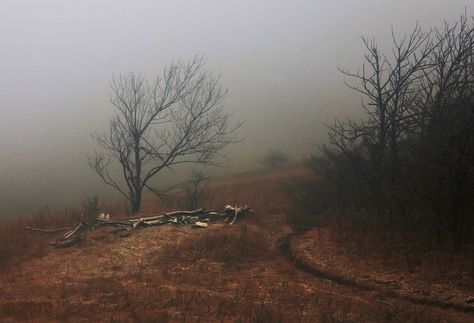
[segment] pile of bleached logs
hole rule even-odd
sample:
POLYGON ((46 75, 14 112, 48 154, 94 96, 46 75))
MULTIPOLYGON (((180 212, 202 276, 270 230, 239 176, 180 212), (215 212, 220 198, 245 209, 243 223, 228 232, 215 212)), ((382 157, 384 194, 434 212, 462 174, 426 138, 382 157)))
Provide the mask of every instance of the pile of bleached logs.
POLYGON ((129 230, 132 230, 138 227, 145 227, 169 224, 187 224, 197 228, 207 228, 210 222, 226 221, 230 221, 231 226, 237 219, 252 213, 252 210, 246 205, 241 207, 226 205, 224 209, 224 213, 220 213, 216 210, 199 209, 191 211, 175 211, 155 216, 135 218, 122 220, 111 220, 109 215, 101 214, 94 223, 89 223, 81 216, 77 216, 78 223, 75 227, 70 227, 54 229, 50 229, 26 227, 25 229, 38 232, 51 233, 66 231, 62 239, 49 243, 57 248, 67 248, 81 241, 83 238, 82 231, 88 229, 92 229, 103 226, 113 226, 129 230))

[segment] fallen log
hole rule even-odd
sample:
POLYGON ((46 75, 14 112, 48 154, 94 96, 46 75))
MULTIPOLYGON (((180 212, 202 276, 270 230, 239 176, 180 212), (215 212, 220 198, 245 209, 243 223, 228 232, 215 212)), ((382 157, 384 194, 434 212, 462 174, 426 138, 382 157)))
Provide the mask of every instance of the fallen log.
POLYGON ((64 239, 62 240, 67 240, 79 230, 84 226, 82 222, 80 223, 73 229, 69 231, 64 235, 64 239))
POLYGON ((51 233, 55 233, 59 232, 68 231, 72 229, 74 227, 66 227, 53 229, 49 229, 37 228, 27 226, 26 225, 25 230, 36 231, 34 232, 51 233))
POLYGON ((87 228, 92 229, 92 225, 88 223, 88 222, 84 220, 83 215, 73 215, 79 222, 81 224, 84 226, 89 227, 87 228))
POLYGON ((97 223, 97 225, 100 226, 104 225, 121 226, 132 226, 132 223, 129 221, 111 221, 99 220, 98 218, 97 223))
POLYGON ((67 248, 77 244, 82 241, 82 237, 78 235, 79 236, 76 236, 66 240, 56 241, 51 242, 50 245, 54 246, 56 248, 67 248))
POLYGON ((160 225, 167 224, 171 223, 173 221, 170 219, 157 219, 159 220, 147 221, 142 222, 143 225, 148 226, 160 225))
POLYGON ((82 240, 82 236, 78 233, 85 229, 93 229, 102 226, 115 226, 119 228, 127 228, 126 236, 130 234, 131 230, 141 226, 147 227, 167 224, 190 225, 196 228, 207 228, 210 222, 215 222, 225 220, 226 223, 232 216, 231 226, 240 217, 252 213, 252 210, 246 205, 241 207, 226 205, 225 207, 224 214, 220 214, 214 209, 207 210, 203 208, 187 211, 174 211, 155 216, 135 218, 123 220, 110 220, 110 216, 103 216, 99 215, 97 219, 92 223, 88 223, 81 214, 75 216, 78 222, 76 226, 72 227, 53 229, 49 229, 26 227, 24 228, 27 230, 49 233, 67 231, 61 240, 49 243, 56 248, 65 248, 74 245, 82 240))
POLYGON ((231 222, 230 221, 230 225, 233 225, 239 216, 244 216, 252 213, 253 211, 246 205, 245 205, 241 207, 236 206, 226 205, 224 209, 225 209, 225 212, 228 216, 225 221, 226 222, 227 222, 233 214, 233 218, 231 222))
POLYGON ((176 211, 170 212, 163 214, 166 216, 171 216, 171 217, 183 215, 194 215, 200 213, 202 213, 206 210, 202 208, 200 209, 199 209, 191 211, 176 211))

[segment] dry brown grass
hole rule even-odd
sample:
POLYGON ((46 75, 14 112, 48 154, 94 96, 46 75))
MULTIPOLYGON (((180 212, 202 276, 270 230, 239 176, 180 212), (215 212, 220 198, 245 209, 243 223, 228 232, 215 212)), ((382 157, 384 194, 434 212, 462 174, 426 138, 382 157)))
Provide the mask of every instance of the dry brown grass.
POLYGON ((175 260, 198 261, 204 259, 208 261, 220 262, 228 266, 243 266, 258 260, 266 260, 275 255, 275 250, 268 240, 266 235, 262 234, 262 229, 254 225, 245 223, 238 227, 224 226, 215 226, 207 230, 203 230, 189 239, 184 240, 180 243, 171 243, 164 250, 160 252, 160 259, 166 261, 171 259, 175 260))
POLYGON ((452 239, 448 236, 434 236, 430 231, 425 234, 418 232, 410 232, 410 225, 385 227, 378 220, 360 221, 353 217, 343 216, 334 218, 330 224, 332 238, 349 252, 363 259, 377 259, 385 263, 387 267, 397 268, 408 274, 418 274, 427 280, 446 281, 457 281, 461 284, 466 284, 474 286, 474 242, 467 243, 461 247, 454 248, 451 243, 452 239))
POLYGON ((25 230, 26 226, 34 227, 55 228, 74 225, 75 221, 71 215, 74 210, 61 210, 51 211, 46 207, 40 209, 35 213, 17 218, 5 219, 0 222, 0 268, 12 262, 25 260, 32 257, 44 255, 51 239, 56 235, 33 232, 25 230))
MULTIPOLYGON (((255 175, 239 177, 229 176, 216 179, 210 182, 206 188, 210 194, 210 198, 206 201, 209 208, 221 208, 226 204, 246 204, 252 207, 256 214, 284 214, 291 205, 282 190, 282 186, 297 176, 303 176, 309 172, 303 169, 295 169, 283 172, 266 173, 262 175, 255 175)), ((74 225, 76 221, 71 215, 82 211, 77 209, 52 210, 47 207, 43 207, 34 213, 15 218, 0 220, 0 267, 37 256, 42 256, 49 247, 48 243, 59 235, 44 234, 25 230, 25 226, 49 228, 55 228, 74 225)), ((160 201, 150 196, 144 200, 141 213, 149 215, 174 210, 177 205, 165 205, 160 201)), ((115 219, 126 217, 125 207, 121 206, 124 201, 116 200, 102 201, 102 208, 111 213, 115 219)))
MULTIPOLYGON (((285 223, 285 211, 291 206, 280 186, 305 171, 294 170, 252 177, 219 179, 209 185, 214 199, 209 203, 212 208, 235 201, 247 204, 256 210, 255 214, 233 226, 226 224, 215 224, 207 229, 194 229, 184 226, 165 226, 135 230, 129 237, 121 238, 110 232, 109 228, 101 228, 89 233, 83 245, 64 250, 43 249, 41 257, 15 262, 15 266, 0 271, 0 320, 47 322, 71 321, 118 322, 367 322, 427 322, 450 321, 468 322, 470 317, 393 300, 378 300, 372 294, 338 285, 315 277, 298 270, 275 250, 276 241, 282 236, 289 233, 290 229, 285 223)), ((24 248, 31 255, 42 238, 48 242, 52 237, 34 234, 24 248)), ((53 226, 68 224, 70 216, 59 213, 42 225, 53 226), (64 216, 64 222, 54 222, 64 216)), ((147 200, 144 206, 144 213, 152 213, 162 207, 153 200, 147 200)), ((28 222, 16 222, 11 228, 26 235, 22 227, 28 222)), ((12 260, 20 249, 12 243, 12 260)))

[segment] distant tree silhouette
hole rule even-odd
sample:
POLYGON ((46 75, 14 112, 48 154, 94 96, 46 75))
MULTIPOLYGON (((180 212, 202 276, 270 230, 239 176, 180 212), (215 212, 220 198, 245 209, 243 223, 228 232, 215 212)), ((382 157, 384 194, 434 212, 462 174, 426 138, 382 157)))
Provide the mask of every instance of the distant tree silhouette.
POLYGON ((281 151, 276 149, 272 149, 272 150, 267 151, 264 155, 261 161, 263 164, 272 169, 275 169, 280 168, 285 165, 289 161, 289 157, 284 153, 281 151))
POLYGON ((202 171, 192 170, 189 179, 184 187, 185 196, 184 197, 184 206, 191 211, 203 206, 201 205, 205 199, 209 197, 209 193, 203 186, 209 179, 211 177, 206 176, 202 171))

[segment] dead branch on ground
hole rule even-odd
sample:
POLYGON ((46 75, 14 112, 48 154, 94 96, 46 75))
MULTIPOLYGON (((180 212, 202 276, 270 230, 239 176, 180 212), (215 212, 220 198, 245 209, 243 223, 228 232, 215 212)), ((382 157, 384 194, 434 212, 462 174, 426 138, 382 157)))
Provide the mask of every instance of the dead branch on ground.
POLYGON ((154 216, 136 218, 121 220, 110 220, 109 216, 99 216, 94 223, 90 223, 85 220, 83 216, 74 216, 78 221, 77 225, 73 227, 69 227, 52 229, 27 227, 24 229, 35 232, 50 233, 66 232, 61 239, 49 243, 56 248, 66 248, 75 245, 85 239, 82 234, 86 229, 91 230, 103 226, 112 226, 127 230, 132 230, 138 227, 146 227, 170 224, 191 225, 195 228, 207 228, 210 223, 222 221, 226 222, 232 218, 230 225, 233 225, 237 219, 253 213, 251 209, 245 205, 241 207, 226 205, 224 209, 224 213, 220 213, 215 209, 211 209, 183 210, 174 211, 154 216))

